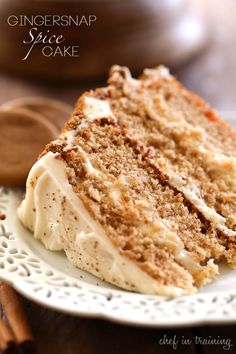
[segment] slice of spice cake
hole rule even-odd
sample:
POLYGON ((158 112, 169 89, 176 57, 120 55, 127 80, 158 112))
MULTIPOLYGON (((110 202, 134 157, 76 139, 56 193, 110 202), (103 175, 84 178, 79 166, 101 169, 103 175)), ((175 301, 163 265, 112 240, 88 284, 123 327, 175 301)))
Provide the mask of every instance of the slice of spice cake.
MULTIPOLYGON (((227 216, 205 197, 207 187, 213 198, 220 173, 224 186, 233 191, 230 183, 234 164, 233 155, 234 133, 209 110, 203 103, 187 92, 170 76, 165 68, 146 70, 140 80, 133 80, 126 68, 113 67, 109 87, 84 94, 79 100, 73 115, 66 125, 59 139, 49 144, 29 174, 25 199, 19 208, 19 216, 24 225, 34 232, 34 236, 42 241, 49 250, 64 250, 73 264, 125 289, 152 294, 163 294, 171 296, 192 293, 199 287, 215 278, 219 268, 213 261, 224 261, 235 266, 234 238, 235 232, 227 216), (213 169, 211 161, 217 160, 218 153, 221 158, 219 162, 219 171, 213 169), (197 153, 198 146, 205 156, 197 153), (176 96, 175 103, 171 103, 172 96, 176 96), (223 174, 221 169, 228 171, 229 175, 223 174), (227 141, 226 134, 230 135, 227 141)), ((221 194, 218 186, 218 199, 221 194)))

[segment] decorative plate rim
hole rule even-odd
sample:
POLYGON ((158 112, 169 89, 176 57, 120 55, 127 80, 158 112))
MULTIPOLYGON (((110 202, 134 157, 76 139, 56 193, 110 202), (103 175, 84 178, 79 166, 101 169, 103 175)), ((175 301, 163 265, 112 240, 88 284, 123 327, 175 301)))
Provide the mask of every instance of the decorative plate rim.
MULTIPOLYGON (((234 289, 222 291, 201 292, 188 296, 183 296, 172 299, 165 299, 159 296, 139 294, 118 289, 94 285, 59 270, 52 265, 47 263, 40 255, 35 253, 29 246, 29 239, 22 239, 23 226, 19 229, 16 213, 16 206, 20 199, 21 191, 0 187, 0 211, 7 215, 6 220, 0 221, 0 279, 8 282, 22 295, 39 304, 61 312, 79 316, 100 318, 134 326, 157 327, 178 327, 190 325, 223 324, 236 322, 236 281, 234 289)), ((236 112, 225 112, 221 114, 226 117, 229 122, 236 124, 236 112)), ((32 245, 39 241, 29 238, 32 245)))

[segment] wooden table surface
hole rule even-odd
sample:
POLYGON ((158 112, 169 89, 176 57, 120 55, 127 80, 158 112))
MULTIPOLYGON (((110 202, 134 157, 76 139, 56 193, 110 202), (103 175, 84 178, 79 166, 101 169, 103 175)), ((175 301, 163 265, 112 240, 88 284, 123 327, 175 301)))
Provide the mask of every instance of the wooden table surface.
MULTIPOLYGON (((193 343, 189 345, 181 345, 181 340, 183 336, 187 339, 196 336, 230 339, 233 346, 228 352, 236 352, 236 334, 236 325, 226 326, 215 326, 175 329, 153 329, 135 328, 114 324, 106 321, 91 319, 76 318, 58 313, 41 307, 23 298, 26 309, 37 343, 37 353, 42 354, 78 354, 108 354, 112 353, 137 354, 171 353, 172 352, 217 354, 226 351, 220 346, 198 346, 193 343), (171 345, 161 345, 163 338, 178 341, 177 350, 171 345)), ((236 23, 235 19, 236 9, 236 0, 208 0, 208 6, 212 5, 208 12, 211 23, 211 37, 208 47, 192 61, 175 70, 175 74, 184 82, 187 87, 204 97, 217 109, 230 110, 236 110, 236 23)), ((67 87, 59 85, 47 87, 43 84, 26 82, 19 78, 14 78, 0 73, 0 103, 19 97, 33 95, 57 98, 73 104, 81 92, 86 88, 92 88, 98 84, 92 83, 82 87, 77 85, 67 87)))

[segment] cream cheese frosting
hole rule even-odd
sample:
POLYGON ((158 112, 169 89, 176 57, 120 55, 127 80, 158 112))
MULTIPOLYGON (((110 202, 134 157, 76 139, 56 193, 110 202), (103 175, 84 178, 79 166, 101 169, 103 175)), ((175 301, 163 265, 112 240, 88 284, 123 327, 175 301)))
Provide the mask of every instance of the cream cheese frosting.
POLYGON ((109 118, 115 119, 110 107, 109 103, 107 101, 95 98, 89 96, 85 96, 83 102, 83 111, 85 115, 86 119, 83 119, 79 125, 74 129, 66 132, 62 136, 67 142, 67 146, 65 147, 65 151, 69 150, 70 149, 74 146, 74 139, 78 133, 80 131, 88 127, 88 124, 96 120, 98 120, 104 118, 109 118))

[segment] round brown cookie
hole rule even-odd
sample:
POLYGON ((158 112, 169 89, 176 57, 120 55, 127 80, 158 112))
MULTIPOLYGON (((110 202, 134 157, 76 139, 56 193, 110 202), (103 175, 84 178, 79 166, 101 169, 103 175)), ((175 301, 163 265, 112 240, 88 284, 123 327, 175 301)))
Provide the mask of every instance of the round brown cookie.
POLYGON ((57 100, 49 99, 38 97, 26 97, 24 98, 16 99, 3 104, 0 108, 8 109, 11 110, 15 108, 22 108, 27 109, 34 112, 39 113, 49 120, 51 122, 60 130, 62 129, 65 123, 69 118, 72 112, 73 107, 63 102, 57 100))
POLYGON ((18 108, 13 111, 1 109, 0 112, 0 185, 11 187, 23 186, 25 182, 30 169, 45 146, 48 143, 58 135, 58 129, 51 123, 38 113, 33 113, 27 110, 18 108))

